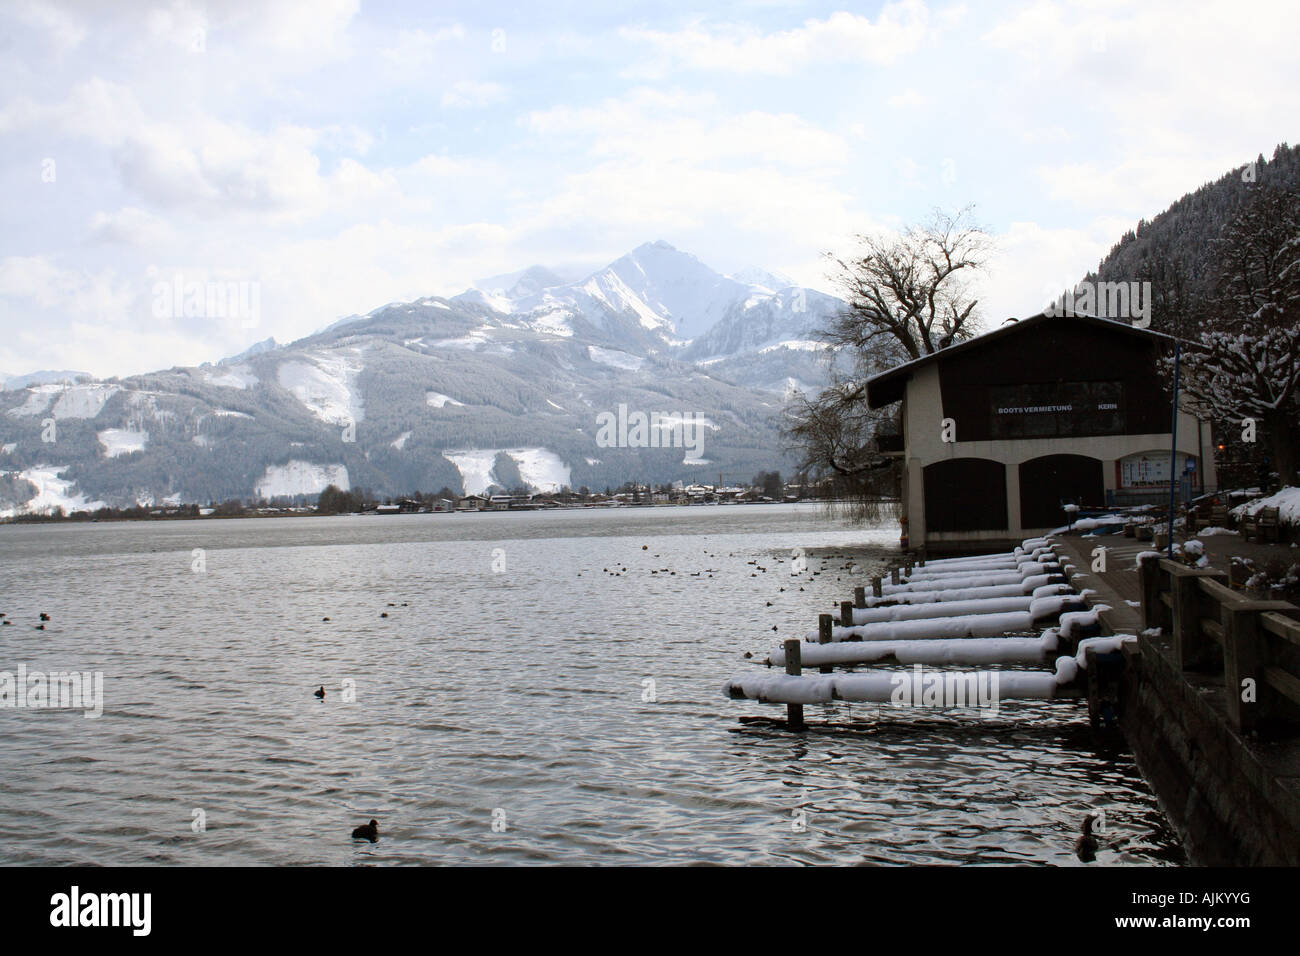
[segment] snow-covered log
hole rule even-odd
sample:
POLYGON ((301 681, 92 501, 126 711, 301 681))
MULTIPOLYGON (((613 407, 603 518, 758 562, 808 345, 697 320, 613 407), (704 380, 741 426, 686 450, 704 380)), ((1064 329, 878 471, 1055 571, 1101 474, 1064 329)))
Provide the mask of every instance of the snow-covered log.
MULTIPOLYGON (((803 666, 891 663, 906 664, 987 666, 997 664, 1031 665, 1044 663, 1060 644, 1056 628, 1049 628, 1038 638, 971 638, 956 640, 931 640, 843 642, 820 645, 802 645, 801 660, 803 666)), ((784 647, 778 647, 768 654, 767 663, 776 667, 785 667, 784 647)))
POLYGON ((880 671, 867 674, 794 676, 758 674, 730 679, 723 684, 723 695, 733 699, 751 699, 766 703, 791 704, 812 704, 836 701, 901 704, 905 706, 950 707, 988 706, 995 711, 1000 701, 1014 699, 1047 699, 1079 696, 1078 691, 1065 688, 1075 676, 1048 672, 980 671, 971 672, 933 671, 914 671, 880 671))
MULTIPOLYGON (((875 622, 848 627, 832 626, 831 641, 929 640, 991 637, 1032 630, 1041 623, 1059 616, 1062 622, 1062 633, 1072 637, 1077 630, 1086 631, 1097 624, 1096 609, 1086 610, 1086 592, 1078 595, 1068 594, 1037 598, 1024 610, 969 614, 959 616, 875 622)), ((810 630, 804 640, 811 642, 819 641, 819 631, 810 630)))
POLYGON ((1029 610, 1035 598, 1021 594, 1011 596, 983 597, 975 599, 903 604, 890 607, 854 608, 851 622, 841 622, 842 624, 857 625, 880 622, 952 617, 967 615, 1029 610))
POLYGON ((867 596, 865 600, 868 608, 888 606, 977 600, 991 598, 1032 595, 1036 597, 1065 593, 1070 590, 1067 584, 1046 584, 1048 575, 1029 577, 1017 584, 982 586, 944 590, 898 592, 880 597, 867 596))

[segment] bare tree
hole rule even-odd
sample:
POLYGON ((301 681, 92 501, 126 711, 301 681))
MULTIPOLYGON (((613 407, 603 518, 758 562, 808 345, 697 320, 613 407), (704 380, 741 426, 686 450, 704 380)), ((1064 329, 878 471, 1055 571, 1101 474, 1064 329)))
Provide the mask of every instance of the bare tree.
POLYGON ((951 215, 936 211, 928 225, 909 228, 900 236, 859 236, 860 246, 850 258, 826 254, 832 265, 832 277, 845 295, 848 307, 819 332, 827 344, 831 384, 814 397, 797 391, 786 409, 782 435, 802 456, 801 469, 835 476, 857 501, 854 511, 860 516, 871 513, 867 502, 881 494, 893 494, 899 486, 895 460, 881 455, 877 435, 899 433, 898 408, 870 409, 867 403, 867 379, 894 366, 936 351, 974 335, 977 300, 969 294, 969 279, 982 267, 988 252, 988 235, 971 221, 969 207, 951 215))
POLYGON ((825 256, 832 264, 832 278, 845 295, 849 308, 835 318, 822 337, 833 347, 848 347, 864 352, 872 350, 882 338, 894 338, 908 358, 915 359, 972 336, 978 301, 970 295, 968 279, 985 264, 989 246, 987 233, 972 221, 970 206, 951 215, 936 209, 928 225, 909 227, 901 236, 859 235, 860 248, 851 257, 825 256))

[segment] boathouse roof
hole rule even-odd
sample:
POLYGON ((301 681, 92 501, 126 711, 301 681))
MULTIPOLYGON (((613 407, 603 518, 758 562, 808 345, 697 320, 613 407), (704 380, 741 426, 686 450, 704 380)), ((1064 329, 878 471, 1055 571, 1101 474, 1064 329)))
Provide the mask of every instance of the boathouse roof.
POLYGON ((881 408, 902 400, 907 382, 915 370, 929 363, 942 360, 961 353, 976 351, 1000 344, 1005 339, 1047 322, 1069 322, 1092 326, 1109 333, 1125 333, 1146 338, 1150 341, 1174 341, 1172 337, 1164 333, 1134 326, 1127 322, 1085 314, 1053 315, 1044 312, 1024 319, 1007 321, 1001 327, 902 364, 867 379, 867 395, 869 408, 881 408))

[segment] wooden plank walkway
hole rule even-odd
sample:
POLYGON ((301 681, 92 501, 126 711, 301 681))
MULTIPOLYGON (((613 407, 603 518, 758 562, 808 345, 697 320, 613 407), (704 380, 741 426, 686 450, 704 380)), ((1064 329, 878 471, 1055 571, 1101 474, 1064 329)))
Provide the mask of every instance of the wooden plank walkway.
POLYGON ((1090 600, 1091 605, 1104 604, 1112 609, 1101 614, 1103 633, 1116 634, 1121 633, 1136 634, 1142 631, 1141 588, 1137 557, 1141 552, 1153 550, 1150 542, 1140 542, 1119 535, 1090 537, 1071 535, 1057 535, 1052 540, 1061 547, 1064 558, 1077 569, 1070 580, 1079 590, 1090 589, 1097 592, 1090 600), (1094 559, 1092 553, 1099 545, 1106 548, 1106 572, 1100 573, 1091 570, 1094 559))

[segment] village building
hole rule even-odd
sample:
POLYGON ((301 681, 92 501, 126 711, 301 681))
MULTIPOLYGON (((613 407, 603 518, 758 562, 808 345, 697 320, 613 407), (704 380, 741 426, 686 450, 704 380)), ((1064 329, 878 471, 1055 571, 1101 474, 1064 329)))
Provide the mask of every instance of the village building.
MULTIPOLYGON (((901 402, 902 436, 879 436, 881 451, 902 458, 902 513, 909 546, 933 553, 992 550, 1069 523, 1065 503, 1095 508, 1163 502, 1169 497, 1172 403, 1157 370, 1159 357, 1171 343, 1168 336, 1109 319, 1040 314, 906 363, 871 378, 867 384, 868 404, 877 410, 901 402)), ((1178 414, 1175 478, 1184 497, 1216 488, 1210 426, 1184 410, 1178 414)))

